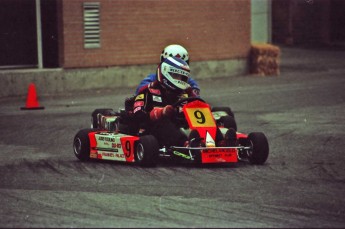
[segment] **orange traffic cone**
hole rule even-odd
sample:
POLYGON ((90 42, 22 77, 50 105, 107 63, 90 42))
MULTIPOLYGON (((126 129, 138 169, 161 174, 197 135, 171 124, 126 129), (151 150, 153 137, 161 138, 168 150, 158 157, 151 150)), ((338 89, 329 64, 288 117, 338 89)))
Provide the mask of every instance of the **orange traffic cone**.
POLYGON ((26 100, 26 105, 27 106, 19 108, 22 110, 30 110, 34 109, 35 110, 39 109, 43 109, 45 108, 41 106, 40 107, 37 99, 36 88, 34 83, 30 83, 28 90, 27 101, 26 100))

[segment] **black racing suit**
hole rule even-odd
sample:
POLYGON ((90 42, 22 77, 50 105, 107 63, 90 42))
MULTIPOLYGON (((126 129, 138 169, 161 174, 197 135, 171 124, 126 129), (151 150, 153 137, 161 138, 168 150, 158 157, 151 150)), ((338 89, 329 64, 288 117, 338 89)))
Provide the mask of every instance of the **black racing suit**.
POLYGON ((172 121, 172 117, 164 117, 164 116, 160 119, 154 121, 150 119, 150 112, 156 107, 164 107, 176 103, 180 98, 184 98, 198 96, 193 93, 192 87, 187 89, 187 90, 177 94, 163 88, 159 82, 155 81, 146 88, 139 93, 135 98, 133 109, 134 120, 138 121, 138 124, 143 126, 151 134, 156 137, 161 147, 164 146, 168 147, 171 146, 183 146, 187 140, 187 136, 181 132, 178 126, 172 121))

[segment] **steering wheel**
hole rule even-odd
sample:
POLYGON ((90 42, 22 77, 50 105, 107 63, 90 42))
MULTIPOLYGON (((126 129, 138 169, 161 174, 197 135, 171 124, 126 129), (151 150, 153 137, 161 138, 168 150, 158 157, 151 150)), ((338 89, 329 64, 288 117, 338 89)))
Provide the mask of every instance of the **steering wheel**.
POLYGON ((186 98, 182 98, 176 102, 172 105, 174 108, 181 107, 186 104, 194 101, 198 101, 205 102, 204 100, 198 97, 190 97, 186 98))
POLYGON ((204 100, 198 97, 189 97, 187 98, 182 98, 180 99, 172 105, 175 109, 177 111, 175 117, 176 122, 180 123, 182 125, 187 125, 185 117, 183 112, 179 112, 182 110, 178 109, 182 107, 186 104, 194 101, 198 101, 205 102, 204 100))

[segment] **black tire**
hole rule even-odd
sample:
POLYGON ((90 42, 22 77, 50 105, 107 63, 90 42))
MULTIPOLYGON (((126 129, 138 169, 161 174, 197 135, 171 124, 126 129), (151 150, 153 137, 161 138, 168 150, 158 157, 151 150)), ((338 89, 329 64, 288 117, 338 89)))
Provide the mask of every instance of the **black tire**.
POLYGON ((230 107, 213 107, 211 111, 213 112, 216 111, 223 111, 225 112, 232 117, 235 118, 234 114, 231 109, 230 107))
POLYGON ((269 153, 269 146, 268 141, 265 135, 261 132, 253 132, 248 135, 248 141, 252 148, 248 156, 250 163, 255 164, 264 164, 266 161, 268 157, 269 153))
POLYGON ((230 128, 230 130, 229 128, 225 134, 224 139, 226 143, 226 146, 231 147, 239 146, 238 145, 238 143, 236 131, 234 129, 230 128))
POLYGON ((229 129, 231 128, 235 130, 236 132, 237 130, 237 125, 235 120, 234 117, 233 117, 229 115, 225 116, 224 116, 219 119, 217 123, 218 123, 218 125, 224 126, 224 127, 229 129))
POLYGON ((146 136, 141 136, 139 140, 136 145, 135 152, 135 160, 137 164, 143 166, 148 167, 152 167, 156 165, 158 160, 159 150, 159 144, 156 138, 152 135, 144 135, 146 136))
POLYGON ((77 158, 82 161, 86 161, 90 159, 90 146, 89 133, 95 131, 94 129, 82 129, 75 135, 73 143, 73 147, 74 153, 77 158))
POLYGON ((200 147, 201 141, 200 135, 198 131, 194 129, 194 130, 191 131, 188 138, 190 146, 189 144, 189 146, 192 147, 200 147))
POLYGON ((108 108, 104 108, 100 109, 96 109, 92 112, 91 117, 91 128, 97 129, 98 127, 99 129, 98 125, 97 114, 99 114, 99 113, 103 115, 112 115, 114 111, 112 110, 114 109, 108 108))
MULTIPOLYGON (((205 147, 205 144, 201 142, 201 140, 200 135, 198 131, 194 129, 194 130, 191 131, 188 138, 190 146, 191 147, 205 147)), ((198 164, 201 163, 201 150, 192 150, 191 152, 194 158, 194 162, 198 164)))

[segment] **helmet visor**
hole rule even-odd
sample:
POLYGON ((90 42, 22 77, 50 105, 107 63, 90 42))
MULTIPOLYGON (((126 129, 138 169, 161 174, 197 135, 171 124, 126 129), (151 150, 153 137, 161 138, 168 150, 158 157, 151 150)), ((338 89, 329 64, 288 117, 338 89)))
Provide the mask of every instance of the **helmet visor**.
POLYGON ((176 73, 170 73, 171 77, 176 80, 180 80, 186 82, 187 82, 188 78, 187 76, 176 73))

